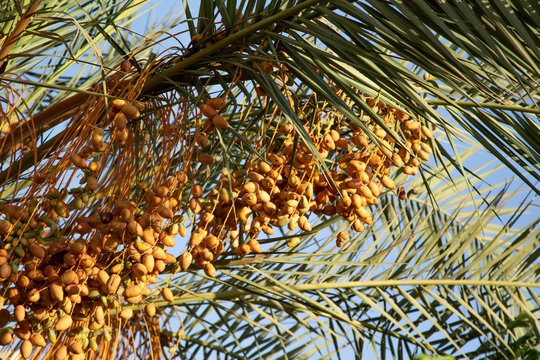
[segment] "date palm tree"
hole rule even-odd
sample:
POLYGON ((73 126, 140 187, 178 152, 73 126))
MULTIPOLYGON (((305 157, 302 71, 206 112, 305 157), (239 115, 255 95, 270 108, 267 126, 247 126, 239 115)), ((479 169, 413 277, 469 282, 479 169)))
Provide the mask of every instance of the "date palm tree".
POLYGON ((37 358, 108 358, 313 359, 388 358, 539 359, 540 237, 538 210, 540 167, 540 7, 537 1, 233 0, 186 1, 168 13, 164 4, 132 0, 117 1, 13 0, 2 3, 0 17, 0 144, 1 322, 0 342, 5 353, 37 358))

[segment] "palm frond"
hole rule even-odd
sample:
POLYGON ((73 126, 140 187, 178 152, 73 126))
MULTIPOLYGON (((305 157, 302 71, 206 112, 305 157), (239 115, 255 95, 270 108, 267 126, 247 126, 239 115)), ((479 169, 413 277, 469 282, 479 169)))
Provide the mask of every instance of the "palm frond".
MULTIPOLYGON (((197 10, 184 0, 185 21, 169 18, 146 28, 149 38, 130 29, 138 18, 152 12, 143 1, 113 2, 13 1, 0 16, 4 43, 0 43, 0 76, 2 221, 17 221, 5 208, 17 204, 31 208, 28 222, 2 235, 13 272, 27 270, 29 242, 68 251, 79 236, 92 254, 92 240, 107 229, 102 216, 119 216, 118 206, 132 200, 133 216, 124 225, 153 213, 145 228, 172 237, 164 247, 162 236, 148 240, 174 258, 154 276, 135 278, 130 268, 142 262, 130 248, 141 247, 144 233, 124 231, 119 250, 94 268, 110 275, 114 266, 123 276, 122 290, 136 282, 152 283, 140 304, 125 303, 121 292, 106 295, 92 282, 99 296, 86 303, 106 305, 110 318, 95 331, 85 345, 96 356, 206 358, 320 359, 377 357, 403 359, 421 355, 503 359, 534 356, 540 337, 538 284, 540 236, 537 199, 540 174, 539 108, 540 68, 538 5, 533 1, 510 2, 290 0, 254 1, 204 0, 197 10), (314 194, 330 194, 327 206, 314 207, 308 214, 309 229, 299 230, 295 224, 273 225, 264 236, 238 214, 245 204, 239 189, 261 162, 280 172, 282 183, 289 184, 296 163, 302 165, 308 183, 317 177, 314 194), (365 231, 351 231, 363 225, 337 215, 340 197, 347 193, 346 152, 355 153, 370 165, 365 185, 388 174, 398 187, 388 186, 366 206, 365 231), (212 227, 223 248, 209 247, 217 275, 194 264, 185 269, 181 255, 198 247, 193 240, 197 230, 211 225, 201 215, 219 213, 221 207, 230 210, 223 223, 212 227), (325 152, 321 144, 331 129, 347 141, 360 134, 367 143, 325 152), (213 98, 223 99, 221 127, 204 118, 202 105, 213 98), (167 183, 167 201, 175 200, 173 215, 157 216, 156 187, 167 183), (131 102, 138 112, 118 127, 112 100, 131 102), (258 235, 263 252, 245 257, 235 249, 258 235), (86 154, 98 170, 76 167, 72 154, 86 154), (96 128, 102 129, 103 149, 88 145, 96 128), (90 233, 75 234, 80 220, 98 224, 90 233), (46 225, 48 238, 27 229, 46 225), (287 148, 287 165, 274 156, 287 148), (385 160, 384 165, 369 162, 375 156, 385 160), (163 294, 166 287, 172 291, 173 300, 163 294), (93 179, 99 191, 88 190, 93 179), (121 311, 134 310, 130 320, 121 311), (410 168, 409 155, 418 161, 410 168), (169 49, 156 50, 173 41, 169 49)), ((36 350, 35 357, 52 355, 72 334, 61 335, 61 341, 36 350)), ((1 337, 23 327, 9 319, 1 337)), ((93 325, 94 311, 76 324, 87 329, 93 325)), ((70 307, 54 303, 49 308, 62 313, 70 307)), ((257 213, 266 213, 263 200, 257 213)))

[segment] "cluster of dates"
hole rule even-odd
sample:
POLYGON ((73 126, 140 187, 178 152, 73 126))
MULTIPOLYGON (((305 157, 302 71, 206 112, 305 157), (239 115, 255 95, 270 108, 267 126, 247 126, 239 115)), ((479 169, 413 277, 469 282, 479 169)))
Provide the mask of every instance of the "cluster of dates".
MULTIPOLYGON (((244 169, 222 173, 220 183, 205 192, 201 186, 193 186, 189 203, 190 210, 197 215, 189 241, 189 249, 181 255, 181 267, 187 269, 192 262, 204 269, 207 275, 214 276, 215 269, 212 263, 225 249, 223 241, 230 237, 232 247, 238 256, 263 252, 257 238, 261 232, 270 235, 274 233, 274 229, 286 227, 292 231, 298 228, 305 232, 311 231, 310 214, 334 215, 338 214, 347 220, 354 231, 360 232, 374 221, 369 205, 378 204, 378 198, 384 190, 394 190, 402 200, 406 195, 403 186, 397 186, 389 175, 393 168, 399 168, 404 174, 415 176, 422 161, 427 161, 432 151, 429 142, 432 137, 431 131, 418 121, 397 110, 380 103, 373 106, 384 119, 386 125, 396 133, 403 135, 401 145, 380 126, 370 120, 366 125, 378 140, 370 139, 358 125, 351 121, 340 129, 312 131, 310 135, 320 157, 332 166, 324 170, 318 165, 315 157, 306 144, 300 141, 295 147, 296 131, 291 124, 283 124, 276 131, 281 147, 267 154, 267 160, 249 161, 244 169)), ((344 246, 349 234, 345 231, 337 235, 336 246, 344 246)), ((289 246, 295 246, 299 239, 294 236, 289 242, 289 246)))
MULTIPOLYGON (((83 172, 83 186, 58 189, 49 185, 46 175, 36 174, 34 183, 43 185, 44 196, 26 205, 0 204, 0 237, 2 241, 0 252, 0 281, 2 288, 0 299, 0 345, 16 343, 24 359, 51 344, 55 359, 85 359, 98 350, 98 344, 111 340, 111 323, 116 313, 127 322, 134 314, 130 307, 122 308, 122 304, 137 304, 143 302, 149 284, 157 284, 157 278, 167 265, 176 263, 176 258, 166 251, 174 245, 173 237, 186 228, 176 223, 164 227, 181 205, 168 188, 187 183, 187 175, 180 174, 147 190, 143 201, 118 200, 110 210, 104 209, 90 216, 81 215, 88 205, 105 194, 98 179, 102 166, 98 154, 105 152, 111 145, 104 141, 105 129, 94 128, 87 143, 80 151, 66 155, 62 163, 65 168, 83 172)), ((122 147, 128 138, 127 121, 139 117, 140 104, 131 104, 121 100, 113 100, 109 115, 111 120, 111 141, 122 147)), ((157 308, 148 301, 143 309, 147 317, 155 316, 157 308)), ((161 292, 164 299, 170 302, 175 301, 171 289, 163 288, 161 292)))

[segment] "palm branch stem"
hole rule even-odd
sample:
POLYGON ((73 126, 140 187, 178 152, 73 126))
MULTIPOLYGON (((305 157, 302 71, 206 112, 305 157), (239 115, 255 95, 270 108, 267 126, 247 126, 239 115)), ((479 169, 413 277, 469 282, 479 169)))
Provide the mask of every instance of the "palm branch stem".
POLYGON ((516 105, 508 105, 489 103, 482 102, 478 102, 456 101, 451 103, 444 100, 426 100, 427 103, 431 105, 453 106, 457 106, 465 108, 483 108, 503 110, 519 112, 525 113, 529 113, 540 114, 540 109, 530 108, 522 106, 516 105))
POLYGON ((4 71, 7 61, 7 57, 10 51, 16 42, 22 32, 24 31, 30 20, 39 6, 43 0, 33 0, 30 4, 28 8, 15 27, 11 32, 5 41, 0 49, 0 75, 4 71))
POLYGON ((306 1, 268 17, 226 37, 212 45, 175 64, 162 72, 157 74, 146 81, 143 87, 143 93, 150 93, 164 81, 206 58, 227 46, 230 45, 259 30, 270 26, 274 23, 300 12, 320 1, 321 0, 306 0, 306 1))
MULTIPOLYGON (((486 287, 490 286, 505 287, 540 288, 540 284, 533 282, 504 281, 492 280, 469 280, 447 279, 420 280, 416 279, 408 279, 406 280, 379 280, 346 282, 288 285, 292 290, 301 292, 306 291, 335 289, 356 288, 369 287, 367 288, 380 287, 422 286, 457 286, 486 287)), ((202 300, 229 300, 260 292, 260 290, 252 289, 239 289, 226 292, 214 292, 200 293, 196 295, 181 296, 173 302, 164 301, 157 301, 153 304, 158 307, 184 304, 190 302, 199 302, 202 300)), ((267 286, 268 292, 282 292, 284 289, 278 286, 267 286)), ((145 305, 129 305, 125 307, 130 307, 134 309, 142 309, 145 305)))

